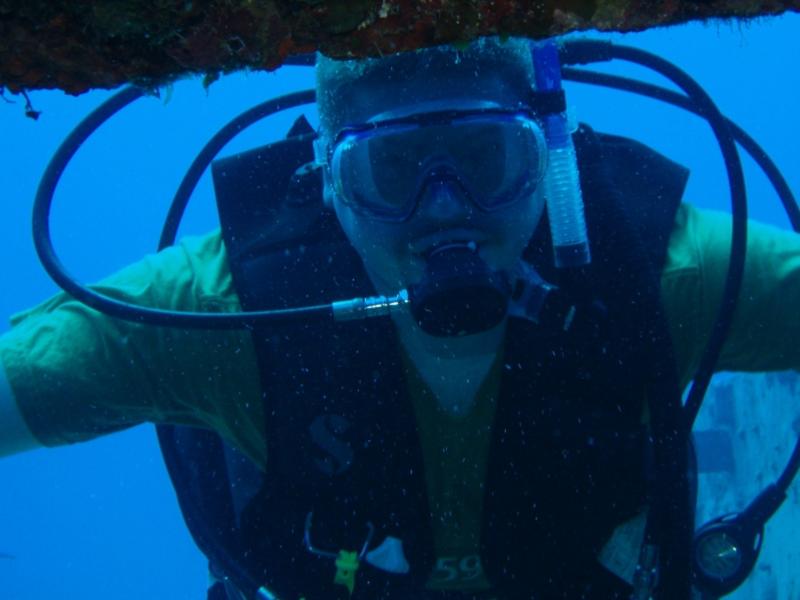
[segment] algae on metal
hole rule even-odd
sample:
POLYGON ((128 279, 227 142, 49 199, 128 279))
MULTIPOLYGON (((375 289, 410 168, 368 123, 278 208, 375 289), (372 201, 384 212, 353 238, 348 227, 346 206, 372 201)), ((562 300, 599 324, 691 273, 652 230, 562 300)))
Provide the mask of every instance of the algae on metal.
POLYGON ((482 35, 522 35, 539 38, 587 29, 630 31, 694 20, 755 17, 800 10, 800 0, 513 0, 205 0, 86 0, 79 2, 44 0, 0 0, 0 88, 16 91, 56 87, 75 95, 93 88, 110 88, 128 82, 154 86, 190 74, 214 75, 240 69, 276 69, 288 56, 319 50, 333 57, 375 56, 444 43, 463 43, 482 35))

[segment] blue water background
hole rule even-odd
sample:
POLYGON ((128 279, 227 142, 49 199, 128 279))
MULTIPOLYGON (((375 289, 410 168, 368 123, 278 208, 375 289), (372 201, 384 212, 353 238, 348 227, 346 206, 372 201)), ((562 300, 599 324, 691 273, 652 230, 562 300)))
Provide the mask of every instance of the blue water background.
MULTIPOLYGON (((0 599, 27 600, 55 597, 82 600, 142 598, 195 599, 204 597, 206 570, 204 561, 185 530, 150 427, 144 426, 82 445, 30 453, 0 461, 0 599)), ((157 98, 143 99, 107 124, 80 152, 63 177, 53 213, 53 238, 65 263, 80 280, 94 281, 154 250, 170 198, 194 154, 219 127, 241 111, 271 96, 312 86, 311 70, 287 67, 273 74, 253 73, 223 77, 206 91, 198 78, 180 82, 157 98)), ((680 65, 703 84, 723 111, 758 140, 783 170, 793 190, 800 191, 800 160, 798 154, 800 75, 796 60, 800 52, 800 15, 791 15, 744 24, 691 25, 612 38, 659 53, 680 65)), ((31 244, 30 213, 37 182, 51 154, 74 125, 110 93, 100 91, 73 98, 58 92, 33 92, 30 99, 42 115, 37 122, 24 118, 21 98, 14 104, 0 103, 0 170, 2 217, 0 221, 0 333, 8 328, 6 317, 47 297, 56 290, 38 264, 31 244)), ((702 207, 728 210, 729 197, 721 157, 707 126, 694 117, 651 101, 580 85, 569 85, 569 98, 578 118, 606 131, 637 137, 693 169, 686 199, 702 207)), ((752 217, 786 227, 788 222, 765 179, 745 158, 752 217)), ((201 182, 180 233, 201 233, 217 225, 209 177, 201 182)), ((282 116, 243 134, 225 153, 255 146, 285 134, 294 116, 282 116)), ((775 402, 793 419, 792 402, 775 402)), ((642 69, 625 67, 613 70, 639 76, 642 69)))

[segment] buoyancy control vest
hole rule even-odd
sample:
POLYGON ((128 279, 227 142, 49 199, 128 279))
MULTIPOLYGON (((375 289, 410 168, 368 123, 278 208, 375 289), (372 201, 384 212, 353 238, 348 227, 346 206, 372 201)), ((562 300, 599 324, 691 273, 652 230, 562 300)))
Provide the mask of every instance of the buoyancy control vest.
MULTIPOLYGON (((539 226, 523 257, 547 280, 555 282, 586 316, 566 331, 550 322, 509 321, 487 468, 480 539, 480 557, 496 598, 624 598, 630 589, 597 562, 597 554, 616 527, 647 504, 648 438, 643 416, 643 401, 654 381, 678 382, 660 296, 660 277, 675 216, 688 176, 687 170, 633 140, 596 133, 583 125, 575 135, 594 263, 578 271, 558 272, 553 268, 547 223, 539 226)), ((265 408, 268 465, 265 473, 211 432, 182 427, 161 427, 160 435, 165 457, 189 529, 219 575, 237 580, 215 557, 223 554, 281 600, 459 598, 470 596, 424 590, 435 559, 422 453, 395 332, 389 319, 318 325, 297 323, 257 328, 251 333, 257 350, 265 408), (328 551, 362 551, 369 531, 373 531, 350 590, 338 582, 336 559, 311 552, 304 542, 310 520, 313 546, 328 551)), ((287 307, 375 294, 358 257, 340 229, 333 213, 322 205, 320 179, 304 168, 312 159, 312 130, 299 121, 284 141, 215 162, 213 171, 222 227, 236 289, 245 310, 287 307)))

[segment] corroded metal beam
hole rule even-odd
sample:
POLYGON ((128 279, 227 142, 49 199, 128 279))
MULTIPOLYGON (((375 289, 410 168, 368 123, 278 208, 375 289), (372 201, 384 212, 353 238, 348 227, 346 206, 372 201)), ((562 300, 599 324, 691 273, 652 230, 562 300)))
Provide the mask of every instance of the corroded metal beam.
POLYGON ((519 0, 29 0, 0 0, 0 86, 15 91, 56 87, 76 95, 92 88, 111 88, 130 81, 154 85, 191 73, 215 74, 245 68, 276 69, 288 56, 318 50, 335 57, 373 56, 444 43, 463 43, 483 34, 520 35, 538 38, 591 28, 610 31, 629 31, 710 18, 747 18, 800 10, 800 0, 519 0))

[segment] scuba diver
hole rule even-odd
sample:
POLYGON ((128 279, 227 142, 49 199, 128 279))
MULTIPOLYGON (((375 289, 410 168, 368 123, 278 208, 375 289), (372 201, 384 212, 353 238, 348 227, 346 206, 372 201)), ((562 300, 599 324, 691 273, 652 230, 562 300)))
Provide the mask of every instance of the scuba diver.
MULTIPOLYGON (((599 51, 519 39, 485 38, 460 48, 440 47, 357 61, 316 57, 318 132, 301 117, 283 141, 213 162, 221 229, 163 249, 87 290, 68 281, 47 240, 47 201, 35 217, 40 255, 67 291, 12 319, 13 328, 0 338, 0 455, 83 441, 145 422, 158 424, 160 442, 188 527, 211 564, 211 599, 516 599, 715 598, 734 590, 753 568, 764 524, 782 502, 797 464, 746 509, 695 531, 691 426, 696 397, 681 401, 684 388, 717 372, 800 369, 800 322, 792 310, 800 296, 800 237, 735 216, 699 211, 682 198, 689 171, 638 142, 574 125, 567 116, 559 62, 579 62, 599 51)), ((697 93, 691 97, 718 133, 725 152, 743 135, 697 93)), ((44 176, 40 196, 51 196, 67 157, 44 176)), ((739 202, 743 188, 732 165, 732 196, 739 202)), ((262 115, 287 107, 274 102, 262 115)))

